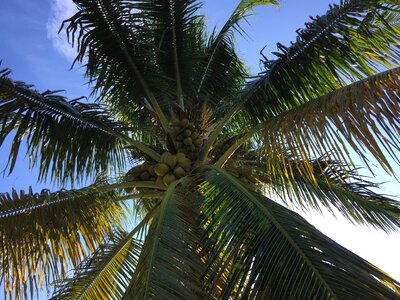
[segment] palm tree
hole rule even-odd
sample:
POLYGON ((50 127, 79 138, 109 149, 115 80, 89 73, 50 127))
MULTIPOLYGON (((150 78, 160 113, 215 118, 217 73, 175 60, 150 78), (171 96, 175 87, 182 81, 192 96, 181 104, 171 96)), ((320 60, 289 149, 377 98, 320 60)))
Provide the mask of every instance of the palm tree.
POLYGON ((274 60, 264 59, 265 71, 250 77, 235 51, 234 34, 245 34, 239 24, 256 5, 276 5, 276 0, 242 0, 221 30, 206 31, 204 17, 197 12, 201 4, 194 0, 75 0, 78 12, 63 24, 72 43, 77 45, 78 53, 74 63, 83 65, 97 103, 88 103, 80 99, 68 100, 53 91, 37 92, 31 85, 11 79, 8 68, 0 72, 0 145, 10 135, 12 140, 7 169, 12 172, 21 144, 25 143, 33 166, 39 166, 40 179, 62 184, 96 178, 91 185, 79 189, 35 192, 31 190, 0 194, 0 261, 2 269, 0 282, 9 298, 33 297, 41 286, 55 284, 53 299, 399 299, 400 284, 383 272, 325 236, 297 214, 271 199, 278 195, 287 205, 307 209, 335 209, 353 222, 390 231, 400 228, 400 202, 373 191, 376 186, 360 173, 352 158, 357 155, 368 165, 368 158, 373 156, 389 174, 394 174, 393 163, 399 163, 400 93, 400 6, 397 0, 343 0, 340 5, 332 5, 324 16, 313 17, 299 33, 296 41, 287 47, 279 44, 274 60), (133 228, 126 225, 135 220, 133 228), (73 275, 66 272, 73 267, 73 275))

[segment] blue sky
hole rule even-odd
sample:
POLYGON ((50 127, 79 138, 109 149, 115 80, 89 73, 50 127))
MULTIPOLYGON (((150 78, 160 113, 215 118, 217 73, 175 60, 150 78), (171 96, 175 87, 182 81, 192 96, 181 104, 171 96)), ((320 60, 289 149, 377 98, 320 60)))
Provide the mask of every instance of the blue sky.
MULTIPOLYGON (((70 15, 74 9, 69 0, 14 0, 10 1, 2 1, 0 5, 0 57, 3 61, 2 68, 6 67, 13 70, 13 78, 34 84, 41 91, 48 89, 53 90, 64 89, 66 97, 71 98, 88 95, 89 91, 83 78, 83 71, 77 67, 73 70, 69 70, 74 53, 63 38, 56 33, 61 20, 70 15)), ((321 15, 327 10, 329 3, 336 3, 340 1, 322 0, 283 0, 281 7, 263 7, 255 9, 256 15, 249 19, 251 25, 244 24, 244 28, 249 34, 247 40, 241 37, 237 38, 239 54, 247 62, 249 70, 253 73, 259 72, 260 49, 267 45, 265 53, 276 50, 276 42, 287 44, 296 37, 295 30, 303 26, 310 16, 321 15)), ((336 219, 315 214, 305 214, 307 219, 325 233, 346 247, 362 256, 395 277, 400 281, 400 263, 396 256, 400 251, 400 234, 387 235, 381 232, 353 226, 341 218, 336 219)), ((36 170, 27 171, 27 161, 22 154, 13 174, 7 177, 0 177, 0 192, 10 191, 11 188, 24 189, 31 185, 37 191, 46 186, 52 188, 52 183, 36 183, 36 170)), ((232 11, 238 1, 234 0, 217 1, 213 0, 206 0, 202 10, 206 14, 208 24, 221 26, 232 11)), ((400 185, 384 175, 383 171, 378 171, 377 181, 392 181, 385 186, 385 193, 400 194, 400 185)), ((9 141, 6 146, 0 149, 0 170, 2 170, 7 160, 9 141)))

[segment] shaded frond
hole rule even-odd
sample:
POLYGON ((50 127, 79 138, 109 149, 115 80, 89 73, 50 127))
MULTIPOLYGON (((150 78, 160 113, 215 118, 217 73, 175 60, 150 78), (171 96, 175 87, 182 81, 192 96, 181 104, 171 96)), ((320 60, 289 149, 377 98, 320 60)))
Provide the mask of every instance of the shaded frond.
POLYGON ((384 0, 343 0, 340 5, 332 5, 325 15, 316 17, 306 24, 305 28, 297 31, 298 35, 296 42, 287 47, 278 44, 279 52, 274 52, 278 59, 264 62, 267 70, 249 82, 243 92, 244 109, 253 120, 265 120, 339 88, 347 83, 372 75, 380 70, 398 65, 400 56, 399 37, 400 24, 398 18, 400 8, 398 1, 384 0))
POLYGON ((397 299, 399 295, 395 291, 399 289, 400 284, 378 269, 322 234, 300 216, 265 197, 249 190, 241 183, 222 169, 214 169, 209 172, 201 188, 203 195, 207 199, 202 207, 203 223, 206 231, 207 249, 212 255, 208 265, 213 267, 207 276, 208 290, 220 288, 220 300, 238 297, 246 299, 397 299))
POLYGON ((168 129, 168 123, 155 95, 162 95, 165 90, 160 79, 160 72, 154 60, 154 47, 149 44, 151 37, 136 29, 144 26, 143 18, 131 12, 131 1, 117 0, 73 0, 79 11, 69 19, 65 21, 67 33, 71 41, 77 40, 78 52, 75 62, 85 63, 86 74, 93 86, 94 93, 98 92, 99 97, 102 101, 106 100, 113 108, 123 115, 131 117, 137 107, 146 107, 155 111, 164 129, 168 129), (143 100, 147 99, 150 104, 143 100))
MULTIPOLYGON (((396 163, 400 163, 398 156, 400 145, 399 135, 400 129, 400 68, 395 68, 351 85, 300 106, 267 121, 260 126, 263 142, 262 146, 266 152, 267 168, 276 173, 274 176, 284 176, 289 178, 292 176, 291 163, 285 164, 286 168, 274 168, 274 163, 278 161, 285 162, 286 159, 297 158, 306 160, 323 156, 328 160, 337 162, 345 170, 354 165, 348 149, 355 151, 363 160, 368 165, 367 153, 371 154, 387 172, 392 173, 392 168, 386 156, 393 158, 396 163), (287 152, 293 153, 290 157, 285 156, 287 152)), ((313 167, 302 163, 302 175, 308 175, 312 178, 313 167)))
POLYGON ((124 215, 123 208, 113 201, 118 198, 116 192, 99 192, 92 188, 86 188, 79 190, 63 190, 52 193, 46 190, 36 194, 30 190, 26 193, 14 191, 10 194, 0 194, 0 264, 3 272, 0 281, 4 287, 5 293, 13 295, 17 298, 23 295, 33 297, 38 288, 62 277, 71 265, 76 267, 84 255, 93 251, 103 241, 105 236, 111 236, 114 229, 120 226, 124 215))
POLYGON ((221 118, 226 112, 235 98, 236 98, 242 87, 248 74, 244 65, 236 53, 234 38, 233 33, 229 32, 218 42, 218 36, 210 35, 207 46, 204 51, 205 57, 198 75, 203 76, 196 79, 197 84, 201 84, 197 89, 198 96, 202 101, 206 102, 213 111, 217 118, 221 118))
POLYGON ((39 165, 39 179, 46 179, 50 174, 50 178, 62 182, 69 180, 79 179, 105 171, 110 168, 114 170, 124 165, 124 151, 122 147, 123 135, 123 126, 109 118, 109 112, 99 105, 82 103, 77 100, 68 101, 63 97, 52 91, 40 93, 25 83, 14 81, 8 77, 9 71, 4 69, 0 74, 0 146, 8 135, 14 134, 9 161, 9 170, 12 171, 17 158, 22 141, 25 137, 28 146, 27 153, 31 160, 32 165, 39 165))
POLYGON ((156 298, 165 299, 202 299, 201 292, 201 286, 202 264, 198 255, 198 242, 199 236, 197 231, 196 216, 192 209, 194 202, 194 194, 188 190, 186 184, 179 185, 173 184, 168 188, 160 204, 159 211, 155 217, 149 229, 137 267, 132 281, 124 299, 152 299, 156 298))
POLYGON ((162 1, 164 0, 142 0, 132 2, 132 7, 143 20, 143 28, 138 29, 152 38, 149 47, 154 47, 154 58, 164 78, 169 78, 164 82, 169 85, 170 101, 169 105, 175 103, 184 108, 186 101, 190 103, 194 89, 194 85, 193 76, 196 72, 197 64, 201 54, 200 50, 202 46, 204 30, 203 17, 196 14, 201 5, 197 1, 191 0, 178 1, 174 0, 162 1))

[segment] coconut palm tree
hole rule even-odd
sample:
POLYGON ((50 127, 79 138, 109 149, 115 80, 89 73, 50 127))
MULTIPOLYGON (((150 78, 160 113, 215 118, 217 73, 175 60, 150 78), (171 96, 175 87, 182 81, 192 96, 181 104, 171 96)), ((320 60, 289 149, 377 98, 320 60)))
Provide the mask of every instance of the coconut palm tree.
POLYGON ((93 177, 92 185, 78 189, 55 191, 14 191, 0 195, 0 243, 1 283, 9 298, 32 298, 41 286, 54 284, 54 299, 399 299, 400 284, 382 271, 325 236, 296 213, 276 202, 277 196, 289 207, 336 210, 355 223, 391 231, 400 228, 400 203, 373 190, 377 186, 361 174, 352 157, 359 156, 368 165, 368 159, 374 157, 389 174, 394 174, 393 164, 399 163, 400 97, 400 6, 397 0, 343 0, 340 5, 332 5, 325 15, 312 18, 288 47, 280 44, 273 60, 263 59, 265 71, 250 77, 235 51, 234 34, 245 34, 239 24, 255 6, 279 4, 274 0, 242 0, 221 29, 206 30, 204 17, 198 13, 201 4, 194 0, 74 0, 79 11, 63 24, 73 45, 78 45, 75 63, 83 66, 97 102, 91 103, 80 99, 68 100, 54 91, 39 92, 30 85, 10 78, 10 70, 4 69, 0 74, 0 145, 8 136, 12 138, 7 169, 12 172, 21 144, 25 143, 32 165, 39 168, 39 179, 62 184, 83 182, 93 177), (136 226, 126 226, 133 219, 136 226))

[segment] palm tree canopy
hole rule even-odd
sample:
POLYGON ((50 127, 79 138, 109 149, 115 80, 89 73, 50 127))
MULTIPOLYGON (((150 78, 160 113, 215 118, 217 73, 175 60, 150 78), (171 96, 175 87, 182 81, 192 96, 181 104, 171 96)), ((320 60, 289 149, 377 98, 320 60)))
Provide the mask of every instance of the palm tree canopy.
POLYGON ((280 44, 273 60, 263 59, 264 72, 249 75, 235 48, 235 35, 245 33, 240 25, 257 5, 279 5, 276 0, 241 0, 222 28, 207 29, 199 0, 74 0, 78 11, 61 25, 78 52, 74 63, 83 66, 96 103, 89 103, 80 99, 67 100, 56 91, 39 92, 31 85, 12 79, 10 69, 0 70, 0 147, 7 137, 13 139, 6 170, 11 174, 23 142, 33 165, 39 166, 39 179, 63 184, 95 179, 91 185, 79 189, 35 192, 14 191, 0 194, 0 262, 2 266, 1 283, 10 298, 32 298, 42 285, 55 287, 52 299, 254 299, 394 299, 400 298, 400 283, 324 235, 297 214, 274 201, 271 195, 280 196, 284 203, 306 209, 337 211, 353 222, 389 231, 400 228, 400 202, 374 191, 377 185, 361 175, 353 159, 356 153, 368 168, 368 158, 372 157, 392 176, 400 148, 400 6, 397 0, 342 0, 339 5, 331 5, 325 15, 313 18, 297 31, 297 39, 288 46, 280 44), (127 226, 133 218, 135 227, 127 226))

